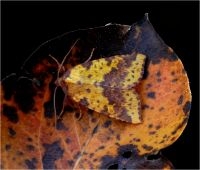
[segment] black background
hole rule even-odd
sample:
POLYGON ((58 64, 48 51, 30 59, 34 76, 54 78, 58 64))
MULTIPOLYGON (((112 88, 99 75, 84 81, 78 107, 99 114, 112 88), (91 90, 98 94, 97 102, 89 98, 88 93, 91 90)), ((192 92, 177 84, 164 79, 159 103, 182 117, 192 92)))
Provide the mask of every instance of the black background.
POLYGON ((188 74, 193 97, 191 115, 187 127, 179 139, 172 145, 162 151, 165 156, 171 161, 176 168, 192 169, 199 168, 199 106, 198 108, 199 98, 198 96, 199 92, 199 55, 198 51, 199 45, 199 2, 155 2, 136 2, 132 1, 126 2, 97 2, 92 2, 2 2, 2 8, 1 12, 2 20, 2 59, 1 74, 2 78, 11 73, 19 69, 25 59, 42 43, 63 33, 81 28, 87 28, 104 25, 111 22, 113 23, 126 24, 130 25, 139 20, 144 16, 144 13, 149 13, 149 18, 155 29, 166 43, 171 47, 172 47, 182 61, 188 74))

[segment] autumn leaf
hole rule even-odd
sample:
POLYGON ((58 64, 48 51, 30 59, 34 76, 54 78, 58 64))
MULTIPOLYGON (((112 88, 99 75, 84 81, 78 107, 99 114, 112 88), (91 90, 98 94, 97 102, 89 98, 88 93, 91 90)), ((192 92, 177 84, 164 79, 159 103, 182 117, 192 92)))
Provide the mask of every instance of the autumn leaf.
POLYGON ((180 60, 171 48, 166 45, 157 34, 146 16, 139 22, 129 26, 113 24, 102 27, 71 32, 51 40, 39 47, 37 51, 23 64, 22 70, 1 82, 1 132, 2 137, 1 146, 1 169, 96 169, 131 168, 147 168, 168 169, 172 168, 171 163, 162 156, 153 161, 149 155, 156 154, 162 149, 174 143, 179 137, 186 126, 189 114, 191 102, 191 95, 187 75, 180 60), (139 97, 141 105, 141 112, 142 122, 138 124, 127 123, 97 112, 75 101, 67 95, 67 90, 57 86, 57 80, 64 75, 67 71, 84 62, 90 61, 117 55, 125 55, 130 54, 135 51, 146 56, 143 76, 139 83, 134 87, 139 97), (55 88, 59 88, 55 94, 55 88), (59 115, 61 119, 57 119, 59 115))

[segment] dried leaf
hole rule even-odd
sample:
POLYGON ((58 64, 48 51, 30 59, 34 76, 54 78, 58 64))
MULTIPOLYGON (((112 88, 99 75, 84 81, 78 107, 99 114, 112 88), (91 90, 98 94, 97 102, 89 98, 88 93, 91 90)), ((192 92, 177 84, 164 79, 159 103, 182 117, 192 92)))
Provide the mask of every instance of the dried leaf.
POLYGON ((89 169, 95 168, 112 169, 112 165, 118 164, 118 167, 137 168, 143 167, 148 168, 156 167, 158 169, 172 168, 171 164, 163 158, 156 161, 158 162, 146 160, 145 156, 149 154, 153 154, 175 142, 181 134, 186 126, 189 114, 191 102, 191 95, 187 75, 181 62, 171 48, 168 47, 159 37, 146 17, 143 20, 130 26, 120 25, 115 24, 97 28, 85 30, 80 30, 65 34, 50 41, 40 47, 25 63, 20 73, 15 76, 10 76, 1 83, 1 130, 2 134, 1 151, 1 169, 8 169, 12 168, 21 169, 76 169, 80 168, 89 169), (58 69, 61 77, 64 73, 63 69, 53 60, 52 56, 61 63, 66 54, 66 59, 63 64, 66 71, 77 65, 85 62, 91 54, 92 49, 95 49, 90 60, 96 60, 112 56, 132 54, 133 51, 146 55, 143 78, 134 87, 140 98, 142 123, 138 124, 132 124, 112 118, 89 109, 88 107, 74 101, 69 96, 65 97, 61 89, 56 93, 54 104, 54 91, 56 85, 57 75, 58 69), (61 113, 64 99, 64 112, 61 119, 56 121, 54 106, 55 105, 57 114, 61 113), (131 154, 129 158, 122 156, 129 150, 131 154), (74 42, 79 39, 79 40, 73 47, 74 42))

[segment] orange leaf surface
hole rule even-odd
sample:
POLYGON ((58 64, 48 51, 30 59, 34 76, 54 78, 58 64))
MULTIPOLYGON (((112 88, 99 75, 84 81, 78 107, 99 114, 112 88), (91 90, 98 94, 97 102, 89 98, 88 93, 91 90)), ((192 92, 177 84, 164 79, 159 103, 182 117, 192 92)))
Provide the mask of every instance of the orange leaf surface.
POLYGON ((168 169, 172 168, 172 164, 163 157, 158 160, 154 161, 147 159, 149 154, 154 154, 176 141, 183 131, 187 123, 191 102, 191 95, 187 75, 181 62, 171 48, 166 45, 159 37, 146 16, 143 20, 130 26, 118 25, 109 25, 102 27, 86 30, 81 30, 69 33, 50 41, 39 48, 24 64, 20 74, 14 75, 4 80, 1 84, 1 130, 2 134, 1 149, 1 167, 4 169, 56 169, 104 169, 113 168, 118 162, 121 168, 147 168, 168 169), (69 96, 64 97, 64 94, 60 88, 55 96, 55 104, 54 101, 54 91, 56 86, 57 74, 58 70, 61 70, 59 77, 67 70, 77 65, 86 61, 90 55, 92 49, 95 49, 91 60, 109 57, 115 55, 121 55, 130 54, 134 51, 138 52, 147 56, 144 69, 144 74, 142 80, 135 87, 140 99, 142 122, 139 124, 133 124, 125 122, 112 118, 89 109, 85 106, 73 101, 69 96), (61 63, 64 57, 69 52, 63 65, 65 69, 61 68, 51 56, 61 63), (62 119, 56 119, 63 107, 64 100, 64 111, 62 115, 62 119), (55 114, 54 103, 56 107, 57 117, 55 114), (74 46, 73 45, 76 40, 80 40, 74 46))

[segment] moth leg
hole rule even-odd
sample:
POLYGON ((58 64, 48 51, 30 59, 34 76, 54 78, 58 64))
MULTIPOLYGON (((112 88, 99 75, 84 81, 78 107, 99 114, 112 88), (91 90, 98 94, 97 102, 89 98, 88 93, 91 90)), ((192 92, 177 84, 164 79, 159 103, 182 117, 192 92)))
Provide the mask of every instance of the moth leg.
POLYGON ((77 120, 80 120, 81 119, 83 115, 81 107, 82 107, 80 104, 75 102, 75 107, 73 107, 77 109, 74 111, 74 115, 77 120))

